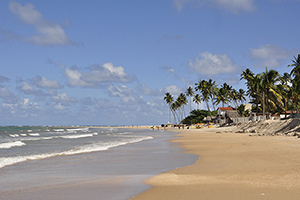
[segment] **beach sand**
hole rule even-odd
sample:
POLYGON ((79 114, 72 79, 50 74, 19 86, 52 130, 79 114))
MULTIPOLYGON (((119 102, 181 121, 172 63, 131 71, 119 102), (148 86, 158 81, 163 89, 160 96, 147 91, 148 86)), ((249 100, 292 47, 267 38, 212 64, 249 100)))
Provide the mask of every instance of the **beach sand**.
POLYGON ((173 141, 178 143, 189 153, 199 155, 199 159, 195 164, 167 172, 148 179, 146 183, 154 187, 132 198, 135 200, 146 200, 153 199, 157 200, 192 199, 202 200, 207 199, 220 199, 224 200, 247 199, 300 199, 300 139, 294 137, 274 136, 254 136, 250 137, 249 134, 231 133, 216 133, 217 129, 194 129, 172 129, 172 131, 177 131, 181 132, 180 136, 173 141))

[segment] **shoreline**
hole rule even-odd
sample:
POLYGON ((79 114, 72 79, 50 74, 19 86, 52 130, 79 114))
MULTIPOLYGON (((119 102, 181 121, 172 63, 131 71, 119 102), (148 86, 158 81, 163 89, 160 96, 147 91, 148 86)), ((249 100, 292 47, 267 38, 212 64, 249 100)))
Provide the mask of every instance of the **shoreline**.
POLYGON ((132 198, 134 200, 159 199, 229 199, 233 200, 238 199, 300 199, 300 170, 299 166, 300 162, 300 140, 294 137, 286 137, 282 136, 270 137, 250 137, 249 134, 233 133, 215 133, 221 128, 203 129, 177 129, 169 128, 168 131, 180 132, 180 136, 170 142, 177 142, 185 151, 182 153, 189 153, 200 156, 194 164, 163 173, 146 180, 145 183, 152 186, 152 188, 132 198))

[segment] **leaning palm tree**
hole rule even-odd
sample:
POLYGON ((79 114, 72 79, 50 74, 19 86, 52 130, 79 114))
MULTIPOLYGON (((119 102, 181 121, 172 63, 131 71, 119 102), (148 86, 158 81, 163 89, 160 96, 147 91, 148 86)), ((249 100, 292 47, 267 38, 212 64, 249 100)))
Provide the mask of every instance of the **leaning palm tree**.
POLYGON ((191 98, 194 94, 194 91, 192 87, 190 85, 187 89, 186 94, 189 98, 190 96, 190 113, 191 111, 191 106, 192 102, 191 98))
POLYGON ((290 95, 289 96, 291 88, 290 86, 291 82, 291 75, 287 72, 283 74, 280 78, 281 83, 277 86, 281 89, 278 90, 280 91, 282 96, 284 100, 285 119, 287 116, 287 106, 290 95))
POLYGON ((195 86, 195 90, 200 92, 202 97, 202 100, 205 101, 206 105, 210 115, 210 118, 212 118, 211 112, 209 107, 208 103, 210 99, 210 86, 209 86, 207 81, 203 80, 199 80, 198 83, 195 83, 196 87, 195 86))
POLYGON ((171 104, 172 104, 174 100, 173 96, 169 93, 165 93, 165 95, 164 99, 169 106, 169 121, 171 124, 171 114, 172 108, 171 104))
POLYGON ((215 109, 215 105, 213 101, 213 100, 216 96, 217 94, 218 86, 214 83, 216 82, 211 80, 213 79, 209 79, 209 81, 207 83, 207 89, 209 92, 210 99, 211 99, 214 111, 217 109, 215 109))
POLYGON ((262 73, 262 81, 263 91, 265 95, 266 101, 266 107, 269 113, 270 112, 271 108, 275 108, 276 106, 281 107, 283 107, 282 96, 281 96, 277 86, 276 84, 280 81, 280 76, 278 72, 279 71, 272 70, 268 70, 266 66, 266 71, 262 73))
POLYGON ((225 102, 227 104, 229 101, 228 96, 225 90, 223 89, 225 88, 220 88, 217 93, 217 95, 215 99, 215 102, 213 102, 217 105, 221 103, 222 103, 222 107, 224 107, 225 102))
POLYGON ((262 85, 262 81, 261 74, 257 74, 255 75, 251 70, 247 68, 241 75, 241 79, 245 79, 246 81, 247 90, 246 93, 250 98, 251 102, 255 103, 256 105, 257 113, 259 113, 259 104, 263 104, 262 85))
POLYGON ((289 68, 291 66, 294 67, 291 71, 291 75, 295 76, 293 77, 297 76, 300 76, 300 55, 299 53, 297 59, 294 55, 294 60, 292 60, 293 63, 288 65, 289 68))
POLYGON ((178 95, 176 102, 177 101, 179 105, 179 108, 181 108, 181 120, 179 121, 182 121, 183 117, 184 115, 185 117, 185 111, 184 107, 187 103, 188 102, 186 97, 185 94, 181 93, 178 95))
POLYGON ((238 92, 238 99, 242 105, 243 103, 244 105, 244 101, 246 101, 245 92, 243 89, 239 89, 238 92))
POLYGON ((300 93, 298 89, 300 86, 300 82, 298 80, 294 79, 291 80, 292 86, 290 90, 290 96, 291 96, 290 98, 292 101, 297 112, 297 117, 299 117, 299 107, 300 97, 300 93))
POLYGON ((201 96, 198 94, 196 94, 193 99, 193 103, 194 101, 197 105, 197 109, 199 109, 199 105, 201 102, 201 96))
POLYGON ((233 100, 234 104, 235 102, 235 108, 237 111, 238 104, 237 106, 238 96, 238 92, 233 88, 232 87, 229 93, 230 99, 233 100))

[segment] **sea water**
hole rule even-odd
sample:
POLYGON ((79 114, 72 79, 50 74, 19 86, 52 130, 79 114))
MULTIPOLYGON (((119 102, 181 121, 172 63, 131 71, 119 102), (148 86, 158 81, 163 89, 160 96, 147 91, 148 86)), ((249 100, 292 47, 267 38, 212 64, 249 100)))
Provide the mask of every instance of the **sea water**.
POLYGON ((0 199, 108 199, 120 200, 129 198, 149 188, 149 186, 143 184, 143 180, 162 172, 174 169, 194 163, 196 156, 189 154, 183 154, 177 144, 167 142, 175 136, 175 133, 161 130, 160 131, 106 127, 105 128, 79 127, 50 127, 46 126, 36 127, 13 127, 0 127, 0 199))

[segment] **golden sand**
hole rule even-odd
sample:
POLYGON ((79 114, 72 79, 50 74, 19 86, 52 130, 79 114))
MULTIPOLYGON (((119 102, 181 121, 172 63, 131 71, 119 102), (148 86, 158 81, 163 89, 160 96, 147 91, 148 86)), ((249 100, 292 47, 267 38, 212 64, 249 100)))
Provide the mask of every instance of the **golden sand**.
POLYGON ((261 137, 253 136, 251 137, 247 134, 223 133, 207 132, 208 129, 199 130, 193 129, 173 129, 181 132, 180 137, 173 141, 179 143, 189 153, 200 155, 196 164, 167 172, 151 178, 145 182, 154 187, 132 199, 137 200, 148 200, 152 199, 159 200, 171 200, 180 199, 189 200, 193 199, 197 200, 214 199, 230 200, 255 199, 268 199, 272 200, 281 199, 300 199, 300 139, 293 137, 274 136, 274 137, 267 136, 261 137))

